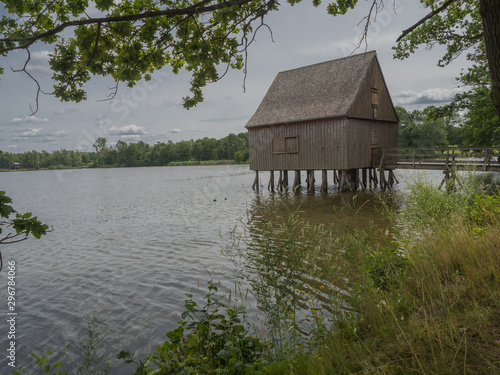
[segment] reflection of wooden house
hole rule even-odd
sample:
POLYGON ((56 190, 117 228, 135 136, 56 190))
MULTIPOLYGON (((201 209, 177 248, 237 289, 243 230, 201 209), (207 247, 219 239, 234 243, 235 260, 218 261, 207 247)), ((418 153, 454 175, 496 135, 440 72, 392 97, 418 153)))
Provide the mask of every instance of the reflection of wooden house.
POLYGON ((368 170, 372 179, 371 160, 371 148, 376 147, 397 147, 398 121, 375 51, 300 68, 279 73, 255 113, 246 125, 249 133, 250 161, 250 169, 257 171, 256 183, 258 184, 258 171, 271 171, 270 188, 274 187, 274 171, 280 171, 279 186, 287 185, 287 172, 291 170, 297 171, 294 187, 300 185, 300 170, 308 171, 308 185, 314 189, 314 170, 323 170, 323 190, 326 185, 326 171, 334 170, 334 182, 338 182, 340 190, 352 189, 358 186, 358 182, 366 182, 366 174, 368 170), (361 169, 362 177, 358 176, 361 169))

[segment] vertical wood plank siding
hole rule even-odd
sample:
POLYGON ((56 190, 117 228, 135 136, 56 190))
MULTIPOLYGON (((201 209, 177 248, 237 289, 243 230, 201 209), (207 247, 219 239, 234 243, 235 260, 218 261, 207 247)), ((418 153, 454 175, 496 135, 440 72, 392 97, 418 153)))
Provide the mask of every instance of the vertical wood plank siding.
POLYGON ((259 171, 276 170, 323 170, 365 168, 371 166, 371 147, 395 147, 397 143, 397 123, 393 122, 346 118, 338 118, 259 127, 249 128, 250 169, 259 171), (299 152, 294 153, 272 154, 272 138, 298 136, 299 152))

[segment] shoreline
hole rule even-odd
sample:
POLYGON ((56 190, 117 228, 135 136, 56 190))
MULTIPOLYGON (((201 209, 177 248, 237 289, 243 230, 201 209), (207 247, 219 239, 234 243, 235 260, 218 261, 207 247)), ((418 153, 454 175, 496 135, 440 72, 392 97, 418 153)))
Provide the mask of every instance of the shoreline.
POLYGON ((207 160, 205 161, 183 161, 171 162, 167 165, 157 165, 135 166, 118 166, 114 165, 104 166, 81 166, 75 167, 53 168, 27 169, 0 169, 0 172, 17 172, 40 171, 49 171, 75 169, 101 169, 124 168, 131 168, 154 167, 166 167, 189 166, 201 166, 224 165, 240 165, 249 164, 249 161, 243 162, 239 162, 232 160, 207 160))

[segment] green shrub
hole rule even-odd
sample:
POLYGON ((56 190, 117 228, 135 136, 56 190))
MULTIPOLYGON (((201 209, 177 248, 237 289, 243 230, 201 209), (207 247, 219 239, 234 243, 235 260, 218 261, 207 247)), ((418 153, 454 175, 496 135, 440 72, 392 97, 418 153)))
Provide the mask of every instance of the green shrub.
MULTIPOLYGON (((202 308, 193 300, 191 294, 186 294, 185 309, 177 328, 167 333, 168 340, 156 348, 156 352, 151 354, 144 360, 139 362, 135 374, 139 375, 148 373, 163 374, 252 374, 256 375, 265 374, 263 364, 259 361, 264 347, 259 340, 250 336, 242 322, 241 317, 245 312, 243 307, 230 308, 222 301, 222 297, 217 296, 218 286, 210 280, 208 287, 209 293, 205 296, 206 304, 202 308)), ((135 362, 135 358, 128 351, 122 351, 117 357, 130 362, 135 362)))

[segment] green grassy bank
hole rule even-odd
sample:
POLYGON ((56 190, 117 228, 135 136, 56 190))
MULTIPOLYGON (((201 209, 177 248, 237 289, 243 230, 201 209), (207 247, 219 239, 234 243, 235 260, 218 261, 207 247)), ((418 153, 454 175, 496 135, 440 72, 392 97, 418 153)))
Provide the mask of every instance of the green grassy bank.
MULTIPOLYGON (((408 192, 385 202, 386 214, 390 220, 389 228, 356 229, 350 222, 338 229, 325 225, 307 225, 293 213, 281 222, 260 224, 257 228, 245 228, 253 235, 236 237, 226 253, 251 270, 250 283, 267 318, 264 326, 257 327, 246 323, 245 309, 219 294, 217 282, 210 282, 204 302, 195 301, 188 294, 178 327, 167 334, 167 340, 146 358, 138 358, 124 350, 117 357, 131 363, 130 373, 139 374, 464 374, 500 374, 500 197, 490 194, 489 189, 470 177, 463 177, 454 193, 447 193, 419 179, 411 183, 408 192)), ((97 364, 84 374, 99 373, 97 364)))

